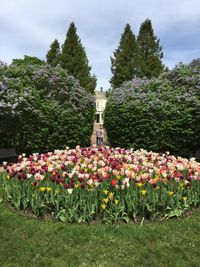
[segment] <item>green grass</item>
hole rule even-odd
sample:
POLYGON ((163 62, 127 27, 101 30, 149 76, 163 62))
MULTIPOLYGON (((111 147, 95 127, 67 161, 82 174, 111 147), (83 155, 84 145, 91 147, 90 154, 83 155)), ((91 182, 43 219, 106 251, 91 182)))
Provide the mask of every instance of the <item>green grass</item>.
POLYGON ((199 235, 200 231, 200 211, 196 210, 190 217, 185 217, 178 220, 173 220, 157 223, 144 224, 141 226, 138 224, 123 224, 111 226, 101 224, 91 225, 65 224, 57 222, 46 221, 27 218, 12 212, 1 203, 0 206, 0 267, 15 267, 50 266, 60 267, 67 266, 108 267, 157 266, 176 267, 200 266, 200 252, 199 254, 200 239, 199 235))

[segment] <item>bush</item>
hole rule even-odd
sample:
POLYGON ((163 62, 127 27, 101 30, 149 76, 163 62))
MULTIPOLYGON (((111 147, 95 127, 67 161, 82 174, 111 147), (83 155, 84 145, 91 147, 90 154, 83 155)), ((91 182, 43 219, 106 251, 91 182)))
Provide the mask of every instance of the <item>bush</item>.
POLYGON ((163 74, 158 79, 147 80, 135 79, 129 82, 125 83, 119 88, 113 90, 108 100, 105 112, 104 124, 108 134, 108 138, 112 146, 142 148, 159 152, 169 151, 174 154, 189 157, 195 154, 200 145, 200 71, 200 60, 194 60, 191 64, 187 65, 180 64, 171 71, 163 74))
POLYGON ((48 65, 32 65, 26 64, 5 66, 1 62, 0 71, 0 120, 1 124, 0 131, 0 147, 8 147, 12 146, 16 148, 18 152, 22 151, 27 153, 48 151, 57 148, 63 148, 67 146, 73 147, 79 144, 83 146, 89 145, 93 127, 94 113, 94 99, 92 95, 87 93, 79 84, 77 80, 67 74, 67 72, 58 66, 54 68, 48 65))

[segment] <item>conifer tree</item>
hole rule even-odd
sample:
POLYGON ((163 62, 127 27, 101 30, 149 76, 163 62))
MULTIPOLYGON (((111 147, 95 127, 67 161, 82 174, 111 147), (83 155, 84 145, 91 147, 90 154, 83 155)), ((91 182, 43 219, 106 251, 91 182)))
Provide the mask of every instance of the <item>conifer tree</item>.
POLYGON ((114 51, 114 55, 113 59, 111 56, 111 71, 113 75, 110 81, 111 84, 113 88, 115 88, 119 86, 125 81, 131 80, 134 76, 139 76, 140 71, 139 66, 139 58, 138 47, 135 35, 133 33, 129 24, 126 24, 124 31, 121 36, 119 47, 114 51))
POLYGON ((150 19, 147 19, 141 24, 137 40, 138 42, 140 53, 140 65, 142 72, 141 76, 149 78, 153 77, 157 77, 161 73, 164 68, 164 65, 163 65, 161 60, 163 56, 162 47, 160 46, 160 42, 158 38, 154 35, 154 30, 153 32, 152 24, 150 19))
POLYGON ((85 89, 93 94, 96 86, 96 77, 91 75, 90 71, 91 71, 84 47, 82 46, 81 41, 76 31, 77 31, 75 24, 72 22, 69 27, 64 44, 63 43, 61 58, 61 67, 67 70, 69 74, 73 76, 79 80, 81 86, 85 88, 85 89))
POLYGON ((48 65, 49 63, 51 66, 55 66, 59 64, 60 62, 60 54, 61 56, 60 49, 60 45, 57 39, 55 39, 53 43, 50 46, 50 50, 48 51, 46 57, 48 65))

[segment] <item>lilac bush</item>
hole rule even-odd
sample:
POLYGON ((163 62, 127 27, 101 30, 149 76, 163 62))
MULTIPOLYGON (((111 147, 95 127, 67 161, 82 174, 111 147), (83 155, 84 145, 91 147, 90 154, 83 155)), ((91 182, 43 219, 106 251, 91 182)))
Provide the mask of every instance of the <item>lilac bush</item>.
POLYGON ((189 157, 194 155, 200 146, 200 92, 199 88, 200 84, 200 60, 198 59, 187 65, 181 64, 177 65, 173 70, 163 73, 160 77, 149 80, 134 79, 125 83, 120 88, 114 89, 108 100, 105 112, 105 125, 110 143, 114 146, 141 148, 162 152, 168 150, 175 154, 189 157))
POLYGON ((18 66, 14 64, 7 66, 0 63, 0 119, 1 123, 0 132, 1 147, 15 146, 19 152, 24 151, 30 153, 35 151, 37 152, 48 151, 57 148, 63 148, 67 146, 75 147, 78 144, 85 146, 89 144, 93 127, 94 111, 94 97, 83 89, 75 78, 67 74, 67 72, 58 66, 54 68, 48 65, 37 66, 31 65, 24 65, 18 66))

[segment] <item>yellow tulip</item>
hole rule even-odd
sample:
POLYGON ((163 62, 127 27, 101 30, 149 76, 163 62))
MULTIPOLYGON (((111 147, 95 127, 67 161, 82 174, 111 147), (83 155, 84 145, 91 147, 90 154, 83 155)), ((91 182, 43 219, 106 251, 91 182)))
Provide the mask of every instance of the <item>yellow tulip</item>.
POLYGON ((172 191, 168 191, 168 195, 171 196, 175 193, 172 191))
POLYGON ((46 189, 46 187, 41 187, 40 186, 39 191, 44 192, 46 189))
POLYGON ((103 201, 106 203, 108 203, 109 199, 108 198, 104 198, 103 201))
POLYGON ((187 200, 187 196, 181 198, 183 199, 181 200, 186 201, 187 200))
POLYGON ((119 201, 120 200, 115 200, 115 205, 118 205, 119 201))
POLYGON ((107 189, 103 191, 103 192, 106 196, 109 192, 107 189))
POLYGON ((142 195, 146 195, 147 194, 147 190, 141 190, 140 192, 142 195))
POLYGON ((102 209, 106 209, 107 206, 104 204, 101 205, 102 209))
POLYGON ((139 188, 143 186, 143 183, 142 182, 138 182, 137 185, 139 188))
POLYGON ((76 188, 80 187, 79 186, 79 184, 77 183, 73 186, 76 188))
POLYGON ((109 198, 112 199, 113 199, 114 195, 114 193, 112 192, 109 193, 109 198))

